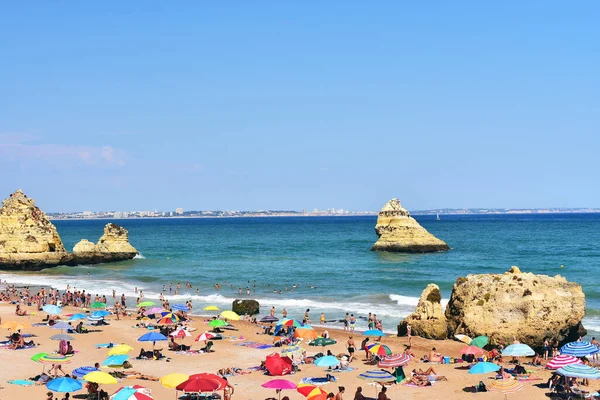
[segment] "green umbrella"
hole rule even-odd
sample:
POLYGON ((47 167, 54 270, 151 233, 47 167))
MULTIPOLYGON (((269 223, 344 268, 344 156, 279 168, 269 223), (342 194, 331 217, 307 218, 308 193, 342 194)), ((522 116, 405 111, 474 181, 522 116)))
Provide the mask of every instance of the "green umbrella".
POLYGON ((332 345, 338 343, 334 340, 329 338, 323 338, 321 337, 314 340, 309 343, 310 346, 319 346, 324 347, 330 345, 332 345))
POLYGON ((475 346, 481 348, 483 348, 488 342, 488 337, 486 336, 479 336, 471 340, 470 344, 471 346, 475 346))
POLYGON ((91 304, 90 308, 97 309, 102 308, 106 308, 106 304, 102 302, 93 302, 95 303, 91 304))
POLYGON ((43 352, 39 353, 38 353, 31 357, 31 361, 32 360, 36 362, 41 358, 48 355, 47 353, 43 352))
POLYGON ((141 303, 137 304, 137 307, 147 307, 155 305, 155 303, 151 301, 145 301, 143 302, 139 302, 141 303))
POLYGON ((220 327, 228 325, 229 324, 225 321, 217 319, 214 319, 209 322, 209 326, 214 327, 220 327))

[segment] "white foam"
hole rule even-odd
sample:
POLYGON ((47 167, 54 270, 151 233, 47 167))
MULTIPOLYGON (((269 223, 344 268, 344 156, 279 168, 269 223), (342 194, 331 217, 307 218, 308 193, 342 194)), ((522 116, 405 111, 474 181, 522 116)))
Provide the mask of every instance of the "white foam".
POLYGON ((144 259, 147 257, 145 257, 140 253, 138 253, 135 257, 134 255, 134 259, 144 259))

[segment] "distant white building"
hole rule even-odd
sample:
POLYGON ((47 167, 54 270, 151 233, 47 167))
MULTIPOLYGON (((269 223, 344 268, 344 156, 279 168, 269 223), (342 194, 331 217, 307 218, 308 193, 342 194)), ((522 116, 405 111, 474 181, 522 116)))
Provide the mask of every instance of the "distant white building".
POLYGON ((176 208, 175 212, 177 213, 175 214, 182 215, 183 215, 183 209, 181 208, 176 208))
POLYGON ((173 212, 171 211, 169 214, 170 218, 171 217, 173 216, 173 212))

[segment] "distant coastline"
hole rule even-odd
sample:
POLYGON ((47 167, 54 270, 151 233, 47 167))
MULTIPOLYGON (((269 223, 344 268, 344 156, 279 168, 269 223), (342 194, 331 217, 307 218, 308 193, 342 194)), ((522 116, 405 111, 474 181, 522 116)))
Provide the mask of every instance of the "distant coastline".
MULTIPOLYGON (((48 217, 52 220, 103 220, 126 219, 188 219, 211 218, 249 218, 272 217, 345 217, 368 216, 377 216, 377 212, 369 211, 353 212, 340 210, 343 212, 328 212, 324 211, 314 212, 290 211, 191 211, 181 214, 168 215, 172 212, 150 212, 146 211, 140 212, 84 212, 62 213, 47 213, 48 217)), ((419 216, 452 215, 537 215, 560 214, 585 214, 600 213, 600 208, 556 208, 534 209, 489 209, 473 208, 471 209, 442 209, 420 210, 410 210, 411 215, 419 216)))

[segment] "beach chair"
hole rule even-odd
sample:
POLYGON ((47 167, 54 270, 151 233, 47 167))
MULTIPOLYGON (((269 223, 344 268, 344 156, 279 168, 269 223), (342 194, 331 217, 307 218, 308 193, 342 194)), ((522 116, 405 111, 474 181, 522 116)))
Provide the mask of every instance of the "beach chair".
POLYGON ((201 348, 201 351, 205 352, 209 352, 213 351, 211 349, 213 345, 213 343, 212 341, 208 341, 207 345, 205 347, 201 348))

